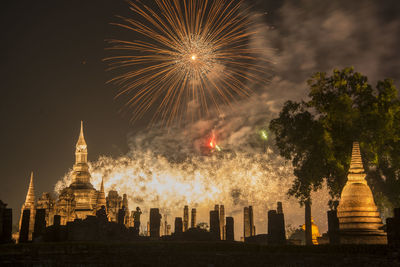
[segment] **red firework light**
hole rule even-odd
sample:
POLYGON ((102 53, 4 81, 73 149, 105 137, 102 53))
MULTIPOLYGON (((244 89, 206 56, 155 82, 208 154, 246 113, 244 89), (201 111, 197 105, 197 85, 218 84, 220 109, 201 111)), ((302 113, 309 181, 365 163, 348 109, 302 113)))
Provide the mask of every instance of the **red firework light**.
POLYGON ((209 147, 213 150, 215 149, 216 151, 220 151, 222 150, 220 146, 217 143, 215 139, 215 136, 213 132, 211 139, 209 141, 209 147))
POLYGON ((214 148, 216 143, 215 140, 215 136, 213 133, 209 143, 210 148, 214 148))

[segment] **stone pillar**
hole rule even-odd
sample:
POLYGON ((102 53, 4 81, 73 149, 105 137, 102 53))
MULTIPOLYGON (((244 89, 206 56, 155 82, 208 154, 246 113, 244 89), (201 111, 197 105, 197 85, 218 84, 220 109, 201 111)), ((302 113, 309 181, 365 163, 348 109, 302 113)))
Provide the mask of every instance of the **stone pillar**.
POLYGON ((305 203, 305 233, 306 245, 313 245, 312 239, 312 235, 311 212, 311 205, 310 200, 307 200, 305 203))
POLYGON ((394 208, 394 218, 400 219, 400 208, 394 208))
POLYGON ((396 244, 396 228, 395 219, 393 218, 388 218, 386 219, 387 235, 388 245, 391 245, 396 244))
POLYGON ((276 234, 277 243, 282 245, 286 244, 286 234, 285 225, 284 214, 283 212, 281 213, 277 213, 276 215, 276 219, 275 219, 277 227, 276 234))
POLYGON ((283 214, 283 209, 282 202, 277 202, 277 213, 279 214, 283 214))
POLYGON ((221 237, 220 231, 219 214, 219 212, 215 210, 214 211, 210 211, 210 232, 216 240, 220 240, 220 235, 221 237))
POLYGON ((23 211, 21 225, 19 233, 19 243, 24 243, 29 241, 29 231, 30 225, 29 227, 30 221, 30 210, 28 209, 24 210, 23 211))
POLYGON ((188 230, 189 220, 188 207, 186 204, 184 207, 183 223, 183 230, 184 232, 188 230))
POLYGON ((276 211, 274 210, 269 210, 268 213, 267 232, 270 240, 270 235, 273 231, 273 225, 272 220, 273 220, 272 218, 275 213, 276 215, 276 211))
MULTIPOLYGON (((56 242, 60 241, 60 239, 61 233, 60 235, 61 229, 61 216, 59 215, 54 215, 54 221, 52 235, 51 241, 55 241, 56 242)), ((74 222, 79 221, 81 221, 81 219, 75 219, 74 222)))
POLYGON ((168 230, 168 222, 167 215, 164 215, 164 222, 163 229, 164 229, 163 231, 165 236, 169 235, 168 230))
POLYGON ((61 222, 61 216, 59 215, 54 215, 54 226, 60 226, 61 222))
POLYGON ((125 206, 122 206, 122 208, 118 210, 117 220, 118 224, 123 225, 125 224, 125 217, 126 213, 125 206))
POLYGON ((7 204, 4 204, 0 199, 0 239, 2 239, 3 235, 3 222, 4 216, 3 216, 5 208, 6 208, 7 204))
POLYGON ((253 207, 251 206, 249 206, 249 215, 250 231, 250 236, 254 236, 256 235, 256 231, 255 227, 254 222, 253 207))
POLYGON ((215 211, 218 211, 219 214, 219 210, 220 208, 218 204, 216 204, 214 208, 215 211))
POLYGON ((5 211, 7 204, 3 203, 0 199, 0 243, 4 243, 4 229, 3 225, 4 221, 4 217, 5 211))
POLYGON ((160 236, 160 229, 161 219, 161 215, 158 208, 154 208, 150 209, 150 237, 156 239, 158 239, 160 236))
POLYGON ((243 235, 244 239, 250 236, 251 236, 250 220, 249 213, 249 209, 248 207, 244 207, 244 211, 243 215, 244 221, 243 219, 244 230, 243 235))
POLYGON ((234 218, 232 217, 226 217, 226 227, 225 225, 226 232, 225 236, 227 241, 234 241, 234 218))
POLYGON ((12 209, 10 208, 5 208, 3 209, 2 220, 2 228, 0 238, 0 243, 8 243, 12 242, 12 209))
POLYGON ((194 208, 192 208, 191 213, 191 228, 195 228, 196 226, 196 209, 194 208))
POLYGON ((395 237, 394 235, 395 241, 394 243, 398 245, 399 243, 400 245, 400 208, 395 208, 394 211, 394 216, 393 221, 394 225, 394 229, 395 237))
POLYGON ((169 223, 167 226, 167 235, 171 235, 171 226, 169 223))
POLYGON ((268 244, 271 245, 284 245, 286 242, 285 230, 284 215, 283 213, 279 213, 278 214, 276 210, 272 210, 268 211, 268 244))
POLYGON ((329 243, 332 244, 340 244, 339 225, 339 221, 337 215, 337 210, 335 209, 333 210, 331 210, 327 211, 328 223, 328 231, 329 243))
POLYGON ((394 217, 392 218, 388 218, 386 219, 387 231, 387 236, 388 244, 391 245, 399 245, 400 243, 400 208, 395 208, 394 211, 394 217))
POLYGON ((183 225, 182 218, 180 217, 176 217, 175 220, 175 231, 174 229, 175 234, 182 234, 183 229, 183 225))
POLYGON ((220 205, 220 219, 219 217, 220 226, 221 240, 225 240, 226 239, 225 236, 225 214, 224 205, 220 205))
POLYGON ((43 237, 45 233, 46 225, 46 209, 37 209, 36 211, 34 229, 33 236, 33 240, 41 236, 43 237))
POLYGON ((34 205, 24 207, 24 205, 23 204, 23 209, 21 209, 21 215, 19 225, 19 231, 21 231, 22 223, 22 217, 24 210, 28 210, 28 208, 30 212, 29 227, 28 236, 28 240, 26 241, 32 241, 33 236, 34 228, 35 212, 36 210, 34 205))

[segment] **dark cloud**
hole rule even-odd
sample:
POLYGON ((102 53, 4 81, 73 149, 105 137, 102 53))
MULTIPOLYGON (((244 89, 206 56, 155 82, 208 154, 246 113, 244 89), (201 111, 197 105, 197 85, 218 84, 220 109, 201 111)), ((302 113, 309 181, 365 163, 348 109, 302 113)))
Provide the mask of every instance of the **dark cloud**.
POLYGON ((276 69, 276 73, 285 81, 300 83, 307 79, 315 71, 330 71, 334 68, 342 68, 348 66, 353 66, 359 71, 369 76, 372 81, 386 77, 396 78, 400 76, 399 67, 399 56, 398 49, 400 42, 400 19, 392 17, 381 11, 392 5, 395 10, 399 11, 399 3, 392 1, 319 1, 304 0, 300 1, 286 1, 283 6, 276 11, 279 15, 280 20, 276 22, 274 31, 270 32, 272 41, 278 50, 276 69))

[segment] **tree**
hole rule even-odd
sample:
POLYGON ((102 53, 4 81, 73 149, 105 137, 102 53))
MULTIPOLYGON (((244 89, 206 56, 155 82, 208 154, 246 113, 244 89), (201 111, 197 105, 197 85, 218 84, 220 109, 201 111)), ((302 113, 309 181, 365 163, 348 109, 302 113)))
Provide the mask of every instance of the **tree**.
POLYGON ((275 143, 281 155, 292 162, 296 179, 288 193, 298 198, 301 205, 311 201, 310 196, 312 190, 318 190, 326 180, 332 200, 337 199, 345 183, 351 157, 352 141, 359 141, 369 184, 375 196, 378 206, 386 205, 400 207, 400 103, 397 91, 392 80, 388 79, 378 82, 374 89, 369 85, 366 77, 350 68, 346 68, 342 70, 334 70, 333 75, 329 76, 323 72, 316 73, 308 82, 310 90, 308 101, 297 102, 289 101, 285 103, 278 117, 270 122, 269 128, 275 136, 275 143))

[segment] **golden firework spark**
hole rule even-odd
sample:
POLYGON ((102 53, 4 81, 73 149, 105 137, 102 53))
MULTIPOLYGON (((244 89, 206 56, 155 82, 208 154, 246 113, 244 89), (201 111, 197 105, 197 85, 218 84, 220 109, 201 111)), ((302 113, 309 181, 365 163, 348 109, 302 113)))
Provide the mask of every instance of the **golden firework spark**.
POLYGON ((153 121, 160 119, 168 125, 175 121, 181 122, 185 118, 195 119, 208 115, 213 108, 220 114, 220 104, 226 104, 230 105, 237 100, 251 95, 252 91, 248 82, 265 82, 266 60, 259 56, 260 50, 248 47, 250 40, 256 35, 256 31, 252 30, 254 23, 250 18, 249 8, 245 7, 242 0, 155 0, 152 7, 139 1, 129 2, 129 8, 134 14, 135 18, 120 17, 123 22, 113 24, 132 31, 140 35, 140 39, 131 41, 111 40, 109 49, 122 53, 105 59, 109 64, 111 69, 123 68, 123 74, 119 74, 109 82, 116 82, 120 89, 117 97, 125 95, 129 98, 126 107, 133 110, 132 121, 136 120, 155 107, 153 121))

